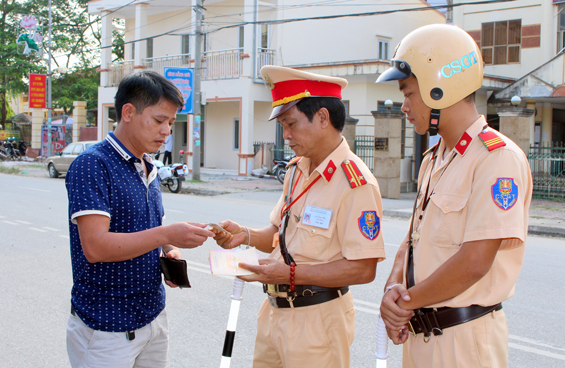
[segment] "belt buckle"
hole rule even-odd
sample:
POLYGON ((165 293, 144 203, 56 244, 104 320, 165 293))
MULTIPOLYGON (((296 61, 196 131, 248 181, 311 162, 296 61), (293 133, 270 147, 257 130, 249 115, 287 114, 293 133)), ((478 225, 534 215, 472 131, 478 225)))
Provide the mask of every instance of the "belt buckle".
POLYGON ((270 294, 275 294, 279 293, 279 288, 277 284, 267 284, 267 292, 270 294))

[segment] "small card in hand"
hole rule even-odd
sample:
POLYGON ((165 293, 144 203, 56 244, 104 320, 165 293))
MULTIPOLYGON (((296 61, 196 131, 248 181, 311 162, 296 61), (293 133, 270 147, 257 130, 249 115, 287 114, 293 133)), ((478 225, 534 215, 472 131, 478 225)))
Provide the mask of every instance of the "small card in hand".
POLYGON ((190 283, 188 279, 187 268, 187 264, 185 260, 181 260, 177 259, 164 257, 160 257, 161 270, 164 276, 165 280, 170 281, 176 285, 183 288, 189 288, 191 287, 190 283))

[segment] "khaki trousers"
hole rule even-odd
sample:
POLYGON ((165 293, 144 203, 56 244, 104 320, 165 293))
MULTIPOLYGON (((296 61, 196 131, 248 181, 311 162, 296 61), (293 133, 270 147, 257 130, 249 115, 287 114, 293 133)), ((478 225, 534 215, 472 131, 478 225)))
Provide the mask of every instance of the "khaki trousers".
POLYGON ((125 332, 107 332, 94 330, 85 325, 79 317, 71 314, 68 321, 67 330, 67 351, 72 368, 169 368, 168 347, 168 324, 166 311, 164 309, 156 319, 149 324, 135 331, 135 340, 128 341, 125 332))
POLYGON ((272 308, 267 299, 263 302, 259 314, 254 356, 253 368, 301 368, 305 367, 346 368, 350 367, 350 353, 349 349, 354 340, 355 326, 355 314, 352 293, 348 292, 341 297, 321 304, 297 308, 272 308))
POLYGON ((443 335, 437 336, 431 336, 429 341, 425 343, 423 334, 411 335, 403 346, 403 368, 506 368, 508 363, 508 332, 505 314, 503 310, 499 310, 472 321, 443 330, 443 335))

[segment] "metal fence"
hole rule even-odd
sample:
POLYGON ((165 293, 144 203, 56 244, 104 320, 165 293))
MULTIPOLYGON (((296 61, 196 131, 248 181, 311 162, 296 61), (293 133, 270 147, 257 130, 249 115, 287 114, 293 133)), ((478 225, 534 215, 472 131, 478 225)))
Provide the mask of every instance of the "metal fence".
POLYGON ((561 142, 560 144, 536 146, 530 146, 528 157, 532 173, 533 181, 533 196, 537 198, 558 199, 556 198, 565 199, 565 146, 561 142))
POLYGON ((285 142, 284 147, 276 146, 271 150, 275 153, 275 157, 285 158, 289 156, 291 157, 296 155, 295 154, 294 152, 285 142))
POLYGON ((375 136, 367 136, 357 135, 355 138, 355 144, 354 151, 357 156, 362 159, 371 171, 372 173, 374 170, 374 166, 375 144, 375 136))

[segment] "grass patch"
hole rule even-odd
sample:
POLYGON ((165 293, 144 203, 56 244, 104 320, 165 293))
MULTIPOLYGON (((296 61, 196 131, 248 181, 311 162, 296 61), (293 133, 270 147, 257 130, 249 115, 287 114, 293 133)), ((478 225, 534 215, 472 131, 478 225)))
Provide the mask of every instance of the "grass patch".
POLYGON ((9 174, 19 174, 20 172, 21 171, 17 168, 13 167, 8 167, 1 165, 0 166, 0 173, 9 174))
POLYGON ((201 180, 186 180, 187 182, 192 183, 206 183, 205 181, 201 180))
POLYGON ((539 216, 530 216, 531 218, 540 219, 545 219, 545 217, 539 216))

